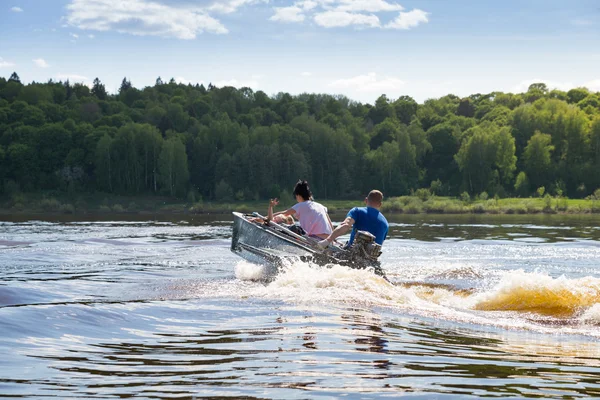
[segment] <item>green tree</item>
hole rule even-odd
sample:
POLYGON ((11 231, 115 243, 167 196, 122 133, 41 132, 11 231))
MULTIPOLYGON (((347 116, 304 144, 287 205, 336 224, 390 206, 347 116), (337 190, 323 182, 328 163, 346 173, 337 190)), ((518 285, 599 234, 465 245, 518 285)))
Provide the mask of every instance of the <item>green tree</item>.
POLYGON ((397 139, 399 151, 398 158, 396 161, 397 165, 396 180, 398 186, 395 188, 399 194, 407 194, 412 189, 416 188, 419 175, 417 163, 417 153, 416 146, 411 143, 411 138, 408 131, 402 130, 397 134, 397 139))
POLYGON ((371 120, 374 125, 376 125, 382 122, 387 118, 394 118, 395 116, 394 107, 390 104, 389 100, 386 95, 381 95, 376 101, 374 107, 369 110, 367 117, 371 120))
POLYGON ((147 190, 157 193, 158 181, 158 163, 163 139, 157 128, 147 124, 134 124, 135 134, 134 140, 136 149, 141 166, 140 175, 140 179, 143 183, 141 186, 147 190))
POLYGON ((369 144, 371 149, 375 149, 381 146, 385 142, 390 142, 394 140, 400 131, 400 125, 395 119, 387 118, 375 127, 372 132, 372 136, 369 144))
POLYGON ((34 189, 37 183, 37 179, 38 175, 37 171, 39 164, 37 160, 37 154, 34 148, 26 144, 20 143, 13 143, 9 145, 5 155, 8 166, 8 177, 19 183, 20 187, 26 190, 30 190, 34 189))
POLYGON ((414 117, 416 116, 418 107, 418 103, 410 96, 401 96, 396 100, 392 104, 395 114, 399 121, 406 125, 409 125, 414 117))
POLYGON ((96 168, 96 175, 100 188, 109 192, 113 192, 113 161, 111 152, 112 138, 106 133, 98 142, 96 150, 96 160, 95 164, 96 168))
POLYGON ((174 104, 172 103, 167 106, 166 118, 168 122, 168 129, 172 129, 178 132, 183 132, 187 129, 189 120, 189 115, 184 111, 183 107, 179 104, 174 104))
POLYGON ((468 98, 463 98, 465 99, 461 99, 456 112, 457 115, 469 118, 472 118, 475 114, 475 108, 474 106, 468 98))
POLYGON ((79 83, 75 83, 72 88, 72 93, 70 97, 69 98, 72 102, 76 102, 78 100, 83 99, 87 97, 90 97, 92 93, 90 91, 89 87, 83 84, 79 83))
POLYGON ((460 129, 447 122, 446 123, 437 125, 431 128, 427 132, 427 141, 431 144, 432 148, 426 155, 424 162, 427 167, 427 174, 426 181, 433 181, 438 179, 448 184, 451 190, 457 189, 457 184, 458 166, 455 161, 454 156, 459 150, 459 143, 458 138, 460 135, 460 129))
POLYGON ((119 95, 123 95, 126 91, 131 89, 132 87, 132 85, 130 81, 128 81, 126 77, 124 77, 120 86, 119 91, 119 95))
POLYGON ((585 186, 591 190, 588 193, 595 188, 600 188, 600 174, 596 173, 600 170, 600 115, 594 118, 591 124, 589 139, 590 148, 588 165, 586 174, 587 178, 585 181, 585 186))
POLYGON ((178 138, 173 137, 165 141, 162 147, 158 162, 159 181, 164 191, 172 196, 185 196, 189 177, 187 157, 185 147, 178 138))
POLYGON ((526 103, 532 103, 543 97, 548 93, 548 89, 545 83, 535 83, 530 85, 527 92, 523 96, 526 103))
POLYGON ((37 105, 44 102, 52 102, 53 98, 51 90, 45 85, 32 84, 23 87, 18 96, 18 99, 26 102, 32 105, 37 105))
POLYGON ((541 128, 538 123, 537 112, 535 108, 529 104, 514 109, 510 123, 512 134, 515 139, 516 151, 517 157, 521 157, 527 143, 536 130, 541 128))
POLYGON ((516 166, 515 148, 514 141, 508 128, 501 128, 489 123, 472 128, 462 144, 460 149, 455 158, 464 178, 470 193, 478 193, 488 190, 493 190, 493 184, 509 183, 516 166))
POLYGON ((57 183, 57 172, 64 167, 66 158, 72 147, 71 134, 64 128, 62 124, 47 124, 40 128, 36 133, 35 142, 37 149, 37 162, 39 163, 40 183, 41 188, 46 189, 52 189, 57 183))
POLYGON ((516 150, 515 141, 510 132, 510 128, 504 127, 497 130, 493 136, 495 144, 496 150, 495 166, 496 166, 499 173, 500 181, 503 184, 508 184, 512 180, 516 166, 517 158, 515 154, 516 150))
POLYGON ((103 85, 99 79, 100 78, 95 78, 93 82, 93 86, 91 90, 92 95, 96 97, 101 100, 105 100, 107 98, 107 94, 104 83, 103 85))
POLYGON ((576 88, 569 90, 567 93, 567 101, 570 103, 579 103, 589 95, 589 91, 585 88, 576 88))
POLYGON ((443 192, 454 196, 464 191, 499 193, 515 190, 522 195, 532 188, 545 187, 553 193, 560 189, 566 195, 585 196, 600 185, 600 112, 598 95, 581 88, 566 92, 550 90, 543 84, 532 84, 526 93, 478 93, 462 98, 451 95, 418 103, 406 95, 392 101, 383 95, 372 105, 355 102, 344 96, 304 93, 297 96, 282 92, 271 97, 261 91, 243 88, 188 85, 157 79, 156 85, 138 90, 124 77, 117 95, 109 95, 98 77, 91 92, 86 85, 50 81, 23 85, 16 74, 9 79, 0 78, 0 181, 13 181, 23 190, 101 190, 124 194, 153 193, 186 196, 189 189, 205 198, 214 198, 221 181, 228 185, 239 199, 258 199, 282 190, 286 194, 299 176, 309 180, 317 198, 351 198, 370 189, 374 181, 390 195, 407 193, 433 182, 443 182, 443 192), (513 183, 516 168, 521 172, 513 183))
POLYGON ((497 93, 494 98, 494 104, 496 105, 503 106, 511 110, 513 110, 523 104, 523 100, 521 96, 508 93, 497 93))
POLYGON ((221 201, 225 202, 229 202, 233 200, 233 191, 231 187, 228 183, 223 180, 221 180, 217 185, 215 189, 215 199, 221 201))
POLYGON ((524 197, 528 196, 530 193, 530 185, 529 180, 525 172, 521 171, 517 176, 515 183, 514 188, 516 192, 519 196, 524 197))
POLYGON ((537 131, 528 142, 523 155, 525 171, 530 182, 535 187, 540 187, 549 184, 552 176, 552 152, 554 151, 554 147, 551 143, 551 136, 537 131))
POLYGON ((418 120, 414 119, 408 127, 408 133, 410 137, 410 142, 415 146, 416 158, 417 162, 421 162, 425 155, 432 150, 432 145, 427 139, 427 135, 420 125, 418 120))
POLYGON ((10 75, 9 80, 9 82, 15 82, 20 84, 21 82, 19 75, 15 72, 14 72, 10 75))

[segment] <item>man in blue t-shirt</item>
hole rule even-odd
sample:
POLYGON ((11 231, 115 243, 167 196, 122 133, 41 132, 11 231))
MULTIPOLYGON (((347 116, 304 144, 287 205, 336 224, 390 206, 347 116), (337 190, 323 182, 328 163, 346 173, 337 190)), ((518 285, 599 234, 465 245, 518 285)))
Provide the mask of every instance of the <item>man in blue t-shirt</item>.
POLYGON ((376 243, 382 245, 388 233, 389 225, 386 219, 379 210, 382 204, 383 194, 378 190, 372 190, 365 199, 366 207, 356 207, 350 210, 345 220, 325 239, 318 243, 319 247, 325 248, 337 238, 352 229, 352 231, 348 245, 353 243, 355 234, 357 230, 361 230, 366 231, 374 235, 376 243))

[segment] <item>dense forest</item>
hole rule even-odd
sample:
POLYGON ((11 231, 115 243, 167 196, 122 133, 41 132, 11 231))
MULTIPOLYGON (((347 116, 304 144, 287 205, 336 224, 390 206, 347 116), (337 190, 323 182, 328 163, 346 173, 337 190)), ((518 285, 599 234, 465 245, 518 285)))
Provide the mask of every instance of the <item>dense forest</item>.
POLYGON ((528 196, 539 191, 576 198, 585 197, 600 187, 600 95, 578 87, 567 92, 549 89, 542 83, 531 85, 525 94, 500 93, 476 94, 463 98, 449 95, 419 104, 407 95, 393 100, 382 94, 373 105, 358 103, 340 95, 279 93, 273 96, 249 88, 219 87, 165 82, 158 78, 154 86, 137 89, 125 77, 117 94, 109 94, 98 77, 91 88, 80 83, 56 82, 22 84, 16 72, 8 79, 0 77, 0 195, 21 192, 59 191, 69 193, 105 193, 129 195, 166 195, 189 200, 253 200, 277 196, 288 197, 297 178, 308 179, 317 198, 342 199, 359 197, 372 188, 379 188, 388 196, 404 195, 420 188, 430 188, 434 194, 455 196, 466 191, 473 195, 485 192, 490 196, 528 196))

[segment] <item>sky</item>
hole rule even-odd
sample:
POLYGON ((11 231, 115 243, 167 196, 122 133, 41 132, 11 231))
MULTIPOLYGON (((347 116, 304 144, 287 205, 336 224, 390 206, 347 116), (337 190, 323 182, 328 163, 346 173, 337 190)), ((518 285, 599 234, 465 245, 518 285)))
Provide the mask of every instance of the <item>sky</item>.
POLYGON ((398 2, 387 0, 0 0, 0 76, 8 77, 15 70, 23 82, 55 80, 90 83, 97 77, 114 93, 125 76, 138 88, 153 85, 157 77, 183 82, 250 87, 273 95, 279 92, 343 94, 354 100, 372 104, 382 93, 392 100, 406 94, 420 102, 452 93, 459 96, 496 91, 522 92, 533 82, 544 82, 550 87, 564 90, 584 86, 600 92, 600 0, 415 0, 398 2))

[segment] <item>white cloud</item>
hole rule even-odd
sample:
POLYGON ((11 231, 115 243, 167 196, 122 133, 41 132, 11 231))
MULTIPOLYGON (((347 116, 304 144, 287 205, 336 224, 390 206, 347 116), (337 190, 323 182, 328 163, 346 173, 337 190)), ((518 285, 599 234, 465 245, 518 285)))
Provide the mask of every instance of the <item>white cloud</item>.
POLYGON ((219 87, 230 86, 234 87, 239 88, 243 87, 258 88, 259 84, 257 80, 240 81, 236 79, 230 79, 228 80, 224 80, 213 82, 212 83, 214 86, 219 87))
POLYGON ((83 83, 89 80, 86 76, 79 75, 75 74, 57 74, 56 77, 59 81, 64 81, 68 80, 72 83, 83 83))
POLYGON ((379 78, 376 73, 372 72, 365 75, 361 75, 346 79, 339 79, 332 82, 327 86, 338 89, 349 89, 361 92, 378 92, 380 93, 388 91, 388 92, 397 90, 404 86, 405 82, 397 78, 388 76, 379 78))
POLYGON ((70 36, 76 39, 80 38, 79 37, 79 35, 74 33, 70 33, 70 36))
POLYGON ((374 12, 399 11, 404 9, 401 5, 393 3, 389 3, 383 0, 340 0, 339 5, 335 8, 337 11, 364 12, 374 12))
POLYGON ((301 8, 306 11, 311 10, 318 6, 318 4, 316 1, 310 0, 305 0, 295 3, 295 5, 301 8))
MULTIPOLYGON (((149 0, 130 0, 126 1, 114 0, 72 0, 67 7, 68 13, 66 20, 69 25, 86 30, 106 31, 115 30, 119 32, 142 36, 148 35, 184 39, 193 39, 202 32, 208 32, 218 34, 224 34, 229 32, 220 21, 207 14, 206 10, 198 7, 186 6, 176 7, 149 0)), ((213 5, 220 4, 222 13, 240 6, 249 0, 231 0, 224 3, 220 2, 213 5)))
POLYGON ((417 26, 422 23, 428 23, 428 13, 419 9, 415 9, 408 12, 400 12, 398 16, 392 21, 385 25, 385 28, 392 29, 402 29, 406 30, 417 26))
POLYGON ((90 39, 94 39, 95 37, 95 35, 91 34, 89 34, 88 37, 90 39))
POLYGON ((304 21, 305 17, 303 13, 303 9, 297 6, 291 6, 287 7, 280 7, 274 8, 275 14, 269 18, 273 21, 288 22, 300 22, 304 21))
POLYGON ((31 60, 36 64, 37 67, 43 68, 47 68, 50 66, 44 59, 40 58, 36 59, 31 60))
POLYGON ((11 8, 11 11, 16 12, 23 12, 24 10, 22 8, 15 6, 11 8))
POLYGON ((235 12, 239 8, 243 6, 248 5, 260 3, 265 3, 269 0, 216 0, 212 5, 208 7, 208 10, 227 14, 235 12))
POLYGON ((5 61, 4 60, 1 56, 0 59, 0 68, 3 68, 15 66, 15 64, 11 62, 5 61))
POLYGON ((312 73, 310 72, 303 72, 302 71, 301 76, 307 77, 312 76, 312 73))
POLYGON ((600 92, 600 79, 596 79, 588 82, 585 84, 583 85, 586 87, 590 90, 596 92, 600 92))
POLYGON ((344 27, 353 25, 359 27, 398 29, 409 29, 428 22, 428 13, 419 9, 415 9, 408 12, 402 12, 403 8, 400 4, 383 0, 300 0, 287 7, 273 7, 274 14, 269 20, 283 22, 302 22, 309 17, 319 26, 327 28, 344 27), (380 17, 389 18, 389 13, 401 11, 395 18, 383 26, 380 21, 380 17))
POLYGON ((343 27, 353 25, 372 27, 379 27, 380 23, 379 18, 373 14, 368 15, 348 12, 344 11, 327 11, 315 14, 314 21, 320 26, 328 28, 337 27, 343 27))
POLYGON ((301 22, 305 20, 305 12, 312 10, 320 4, 313 0, 303 0, 295 2, 292 6, 282 7, 274 7, 275 14, 268 19, 273 21, 284 22, 301 22))

